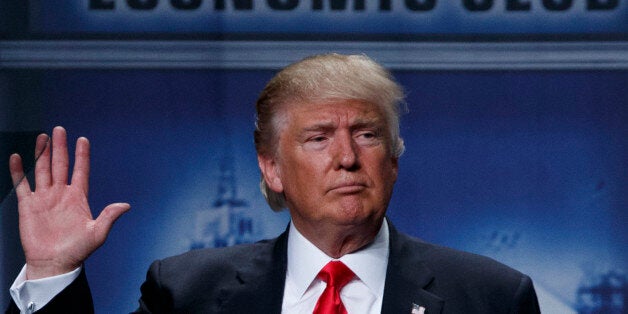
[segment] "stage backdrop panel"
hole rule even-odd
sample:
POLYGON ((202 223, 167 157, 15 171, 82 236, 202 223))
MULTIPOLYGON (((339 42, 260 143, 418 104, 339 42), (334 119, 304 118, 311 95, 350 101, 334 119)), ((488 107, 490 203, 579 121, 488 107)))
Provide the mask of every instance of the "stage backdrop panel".
MULTIPOLYGON (((429 241, 490 256, 532 275, 545 313, 575 313, 593 305, 588 288, 603 285, 605 278, 624 280, 628 256, 625 251, 628 235, 625 227, 628 189, 628 152, 625 139, 628 133, 627 73, 619 71, 510 71, 472 72, 439 71, 397 71, 395 75, 406 89, 409 112, 402 117, 402 134, 408 147, 400 162, 400 174, 388 215, 398 229, 429 241)), ((89 259, 86 266, 98 313, 121 313, 135 309, 141 284, 150 261, 200 247, 228 245, 276 236, 286 228, 288 215, 270 211, 258 190, 259 174, 252 140, 255 98, 274 71, 248 70, 215 70, 171 71, 147 70, 51 70, 30 72, 37 84, 35 96, 41 104, 41 126, 48 131, 56 125, 65 125, 72 139, 86 135, 92 142, 91 204, 95 213, 110 202, 127 201, 133 209, 118 221, 105 245, 89 259)), ((17 269, 5 269, 8 278, 16 275, 17 269)), ((14 210, 5 204, 2 211, 14 210)))
MULTIPOLYGON (((310 0, 87 0, 29 1, 0 1, 0 133, 0 162, 14 149, 27 154, 33 137, 58 125, 66 126, 72 140, 81 135, 91 139, 93 155, 90 199, 95 215, 110 202, 127 201, 134 207, 115 226, 107 243, 85 264, 99 313, 122 313, 134 310, 146 269, 152 260, 198 248, 225 246, 275 236, 286 228, 288 214, 271 212, 258 190, 259 174, 252 138, 255 98, 274 71, 305 56, 322 52, 366 53, 394 71, 407 93, 409 112, 402 118, 402 133, 408 149, 400 161, 400 174, 388 214, 397 228, 429 241, 489 256, 532 275, 544 313, 626 313, 628 170, 628 0, 310 0)), ((17 230, 15 201, 6 167, 0 166, 1 201, 0 282, 6 292, 23 261, 17 230)), ((7 292, 0 308, 7 307, 7 292)))

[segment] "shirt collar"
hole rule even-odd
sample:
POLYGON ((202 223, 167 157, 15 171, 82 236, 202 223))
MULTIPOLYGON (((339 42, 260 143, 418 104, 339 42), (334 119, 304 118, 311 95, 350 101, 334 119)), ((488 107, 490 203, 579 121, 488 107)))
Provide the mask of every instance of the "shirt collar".
MULTIPOLYGON (((380 295, 384 288, 389 251, 389 231, 386 219, 384 219, 381 227, 373 242, 357 252, 347 254, 338 259, 347 265, 356 275, 371 291, 375 295, 380 295)), ((293 279, 296 295, 302 296, 315 278, 320 270, 330 261, 334 259, 325 254, 302 235, 291 221, 288 242, 288 267, 287 265, 288 277, 293 279)))

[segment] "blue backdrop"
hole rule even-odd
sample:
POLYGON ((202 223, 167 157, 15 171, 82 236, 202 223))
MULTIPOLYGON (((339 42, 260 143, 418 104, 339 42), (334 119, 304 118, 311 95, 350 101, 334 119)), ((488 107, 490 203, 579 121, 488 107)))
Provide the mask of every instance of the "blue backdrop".
MULTIPOLYGON (((259 172, 252 140, 255 99, 277 68, 310 53, 333 51, 368 54, 390 67, 407 92, 409 112, 402 119, 402 134, 408 147, 400 162, 400 173, 388 214, 398 229, 429 241, 490 256, 529 274, 535 282, 543 313, 627 313, 628 219, 628 0, 425 0, 421 1, 357 0, 178 1, 168 0, 0 1, 0 163, 15 149, 29 155, 36 133, 64 125, 73 140, 82 135, 91 139, 93 156, 90 199, 95 215, 108 203, 125 201, 134 207, 116 225, 106 243, 86 263, 98 313, 122 313, 134 310, 148 265, 154 260, 202 246, 219 246, 276 236, 287 226, 288 214, 271 212, 258 189, 259 172)), ((0 165, 0 281, 5 292, 23 263, 17 227, 17 211, 6 166, 0 165)), ((0 308, 7 306, 9 296, 6 292, 0 308)))
MULTIPOLYGON (((628 197, 628 148, 628 101, 626 95, 628 75, 622 71, 422 72, 401 71, 394 74, 407 90, 409 113, 402 118, 402 134, 408 147, 400 162, 400 175, 388 214, 398 229, 430 241, 490 256, 532 275, 545 313, 570 313, 590 303, 585 296, 578 299, 578 289, 598 284, 604 275, 625 274, 628 256, 625 249, 628 242, 626 208, 628 197)), ((80 70, 49 70, 30 73, 38 79, 37 97, 43 102, 42 124, 47 131, 56 125, 65 125, 71 137, 86 136, 92 141, 91 203, 95 213, 110 202, 127 201, 134 207, 117 223, 105 245, 87 261, 87 269, 98 313, 120 313, 134 310, 146 269, 152 260, 190 250, 199 213, 214 208, 224 177, 224 157, 235 174, 226 182, 235 186, 237 197, 247 202, 239 214, 252 219, 251 240, 275 236, 285 228, 289 216, 271 212, 257 188, 259 176, 252 139, 255 97, 274 72, 249 70, 231 71, 210 70, 184 71, 128 70, 110 71, 80 70)))

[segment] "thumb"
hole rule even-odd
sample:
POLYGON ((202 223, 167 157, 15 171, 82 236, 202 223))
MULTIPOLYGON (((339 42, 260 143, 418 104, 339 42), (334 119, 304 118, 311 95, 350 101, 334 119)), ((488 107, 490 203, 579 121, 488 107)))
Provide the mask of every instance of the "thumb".
POLYGON ((107 237, 108 234, 116 220, 123 214, 129 210, 131 206, 127 203, 113 203, 104 208, 95 221, 95 238, 98 244, 102 245, 107 237))

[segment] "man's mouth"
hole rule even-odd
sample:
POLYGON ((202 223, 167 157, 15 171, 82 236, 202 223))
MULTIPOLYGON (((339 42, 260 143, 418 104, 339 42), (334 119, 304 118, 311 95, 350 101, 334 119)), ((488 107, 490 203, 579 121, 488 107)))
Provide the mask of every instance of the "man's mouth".
POLYGON ((365 189, 366 189, 366 185, 358 182, 346 182, 348 183, 343 183, 333 186, 330 190, 330 192, 345 194, 359 193, 365 189))

